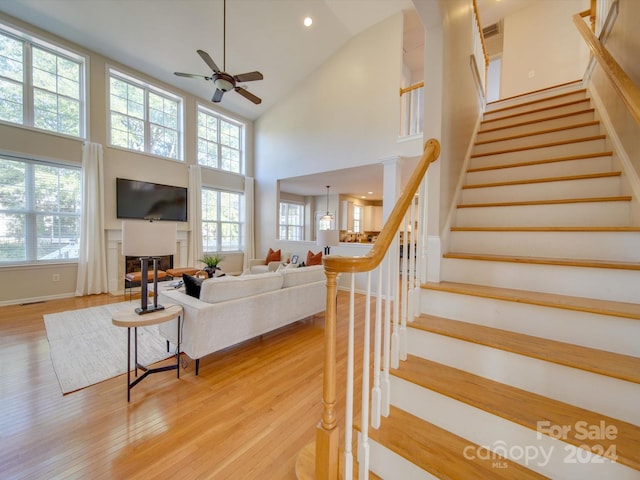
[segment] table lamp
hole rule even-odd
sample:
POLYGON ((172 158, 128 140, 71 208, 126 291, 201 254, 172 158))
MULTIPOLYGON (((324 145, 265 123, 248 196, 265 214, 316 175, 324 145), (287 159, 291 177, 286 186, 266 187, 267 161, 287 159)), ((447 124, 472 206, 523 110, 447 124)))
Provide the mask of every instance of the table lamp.
POLYGON ((158 305, 158 299, 157 278, 159 257, 165 255, 174 255, 176 250, 177 234, 177 224, 173 222, 161 221, 122 221, 122 253, 126 256, 136 256, 140 258, 141 264, 141 306, 135 310, 138 315, 164 309, 163 305, 158 305), (154 303, 148 306, 148 268, 149 260, 153 260, 154 303))
POLYGON ((324 246, 324 255, 330 255, 330 246, 339 246, 339 230, 318 230, 317 239, 317 246, 324 246))

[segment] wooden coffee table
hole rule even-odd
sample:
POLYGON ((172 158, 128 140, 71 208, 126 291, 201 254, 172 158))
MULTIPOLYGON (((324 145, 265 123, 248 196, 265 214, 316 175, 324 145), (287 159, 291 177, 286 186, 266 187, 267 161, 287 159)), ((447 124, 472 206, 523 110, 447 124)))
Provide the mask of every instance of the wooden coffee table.
POLYGON ((151 374, 171 370, 177 370, 177 378, 180 377, 180 330, 183 311, 181 305, 165 305, 164 309, 140 315, 135 312, 133 308, 116 312, 113 314, 112 321, 113 325, 127 328, 127 401, 130 402, 130 390, 147 376, 151 374), (154 368, 149 368, 138 363, 137 346, 137 327, 148 326, 163 323, 174 319, 178 319, 177 325, 178 333, 177 339, 176 364, 154 368), (135 379, 131 382, 131 328, 134 328, 134 361, 135 379), (142 375, 138 378, 138 369, 143 371, 142 375))

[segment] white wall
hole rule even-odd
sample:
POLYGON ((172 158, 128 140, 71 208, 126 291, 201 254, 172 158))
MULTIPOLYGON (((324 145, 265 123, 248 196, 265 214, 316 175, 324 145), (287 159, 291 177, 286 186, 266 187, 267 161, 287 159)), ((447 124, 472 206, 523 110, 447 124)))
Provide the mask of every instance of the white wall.
POLYGON ((506 98, 526 92, 576 80, 582 78, 589 58, 588 50, 573 23, 572 16, 589 8, 589 0, 538 0, 529 7, 507 16, 504 20, 504 35, 501 86, 501 98, 506 98))
POLYGON ((354 38, 325 63, 284 100, 267 112, 255 123, 256 189, 256 253, 260 255, 276 245, 277 211, 277 179, 370 164, 395 155, 398 149, 399 109, 398 89, 401 84, 402 64, 402 13, 398 13, 354 38))

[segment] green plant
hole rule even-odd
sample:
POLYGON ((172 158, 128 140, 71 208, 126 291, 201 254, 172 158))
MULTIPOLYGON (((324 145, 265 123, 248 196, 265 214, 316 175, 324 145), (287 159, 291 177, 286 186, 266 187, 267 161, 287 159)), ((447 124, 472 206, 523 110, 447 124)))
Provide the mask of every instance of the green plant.
POLYGON ((222 255, 214 254, 204 254, 202 258, 199 261, 203 263, 208 267, 214 269, 216 269, 218 265, 223 259, 224 258, 222 255))

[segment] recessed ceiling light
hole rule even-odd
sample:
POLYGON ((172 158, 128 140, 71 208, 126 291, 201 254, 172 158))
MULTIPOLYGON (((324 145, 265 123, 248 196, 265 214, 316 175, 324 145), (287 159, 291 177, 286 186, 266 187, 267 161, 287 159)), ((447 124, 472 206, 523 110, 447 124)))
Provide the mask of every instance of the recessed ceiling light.
POLYGON ((372 195, 374 193, 371 191, 366 193, 368 193, 368 195, 372 195))
POLYGON ((306 27, 310 27, 312 25, 313 21, 311 17, 306 17, 303 22, 306 27))

